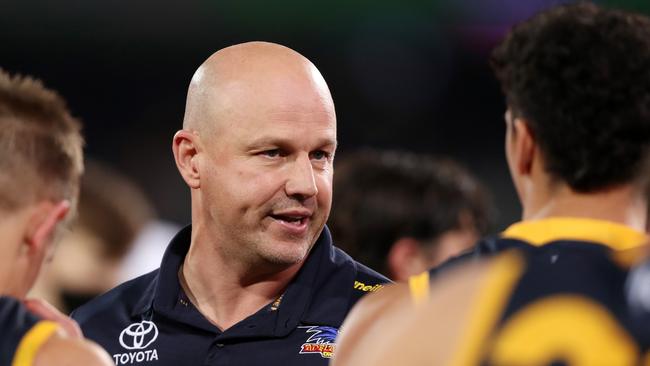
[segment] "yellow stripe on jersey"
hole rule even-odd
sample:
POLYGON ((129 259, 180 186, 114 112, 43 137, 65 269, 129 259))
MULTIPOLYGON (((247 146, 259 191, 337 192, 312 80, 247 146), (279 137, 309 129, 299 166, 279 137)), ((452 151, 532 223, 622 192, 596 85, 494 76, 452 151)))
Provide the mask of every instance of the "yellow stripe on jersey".
POLYGON ((36 355, 38 351, 42 346, 53 334, 59 327, 57 323, 50 321, 41 321, 36 324, 24 335, 19 344, 13 359, 12 366, 32 366, 36 355))
POLYGON ((625 250, 638 247, 648 242, 649 238, 645 233, 635 230, 627 226, 608 221, 583 218, 555 217, 538 220, 524 221, 512 225, 502 233, 502 237, 523 240, 533 245, 540 246, 556 240, 572 240, 593 242, 607 246, 614 250, 625 250))
POLYGON ((494 343, 488 357, 492 365, 547 365, 559 360, 571 365, 590 365, 624 366, 637 364, 639 350, 634 340, 609 310, 597 302, 585 297, 574 295, 557 295, 536 301, 520 310, 508 319, 494 339, 494 343))
POLYGON ((521 276, 524 270, 525 264, 520 255, 513 251, 507 251, 491 260, 480 289, 472 301, 476 304, 469 314, 469 318, 458 344, 460 348, 455 350, 449 365, 455 366, 478 365, 486 350, 484 340, 489 338, 489 334, 498 320, 517 281, 521 276))
POLYGON ((429 279, 429 271, 422 272, 423 273, 409 277, 408 281, 411 298, 414 304, 417 305, 424 303, 429 296, 430 283, 429 279))
POLYGON ((630 268, 649 258, 650 258, 650 246, 646 245, 638 247, 627 250, 613 251, 611 257, 617 264, 623 268, 629 269, 630 268))

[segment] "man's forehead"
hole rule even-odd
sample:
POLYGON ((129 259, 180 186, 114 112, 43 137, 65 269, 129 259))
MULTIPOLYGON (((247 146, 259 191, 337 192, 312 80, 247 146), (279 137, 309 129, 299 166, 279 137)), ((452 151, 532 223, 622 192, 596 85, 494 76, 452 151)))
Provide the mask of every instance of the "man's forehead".
POLYGON ((308 123, 323 125, 336 128, 336 115, 334 106, 330 96, 313 89, 303 89, 290 93, 283 91, 256 90, 253 88, 231 84, 208 108, 215 120, 226 121, 228 125, 239 124, 260 126, 270 122, 276 122, 281 125, 292 123, 298 125, 308 123))
POLYGON ((259 114, 259 118, 273 122, 277 122, 289 124, 293 123, 298 124, 304 123, 332 127, 336 128, 336 117, 333 105, 331 107, 324 103, 319 103, 318 105, 311 108, 302 108, 298 105, 294 106, 289 105, 288 107, 274 106, 267 108, 259 114))
POLYGON ((255 141, 286 140, 297 139, 308 140, 313 143, 317 142, 323 144, 336 144, 336 120, 326 113, 279 113, 272 115, 259 116, 242 121, 240 125, 233 128, 233 131, 246 136, 249 141, 255 141))
POLYGON ((267 80, 261 79, 251 81, 233 80, 216 85, 205 91, 203 95, 203 101, 210 112, 214 114, 220 114, 224 113, 233 115, 260 114, 271 116, 280 116, 284 114, 307 113, 327 113, 335 118, 335 111, 329 90, 319 87, 307 82, 295 82, 291 80, 267 80))

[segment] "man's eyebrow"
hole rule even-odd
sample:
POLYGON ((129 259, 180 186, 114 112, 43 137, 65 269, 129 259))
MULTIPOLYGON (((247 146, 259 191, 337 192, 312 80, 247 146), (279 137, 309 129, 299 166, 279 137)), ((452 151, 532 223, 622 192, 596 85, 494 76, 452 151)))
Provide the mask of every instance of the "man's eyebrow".
POLYGON ((336 148, 338 144, 338 142, 336 138, 324 138, 319 140, 317 145, 320 146, 332 146, 336 148))
MULTIPOLYGON (((262 137, 251 141, 248 145, 249 147, 256 148, 266 146, 290 146, 295 144, 294 140, 286 138, 280 137, 262 137)), ((337 138, 319 138, 316 143, 315 146, 321 147, 332 146, 336 148, 338 144, 337 138)))
POLYGON ((286 145, 289 141, 290 140, 284 138, 278 137, 261 137, 250 141, 251 142, 247 145, 255 148, 258 147, 271 146, 286 145))

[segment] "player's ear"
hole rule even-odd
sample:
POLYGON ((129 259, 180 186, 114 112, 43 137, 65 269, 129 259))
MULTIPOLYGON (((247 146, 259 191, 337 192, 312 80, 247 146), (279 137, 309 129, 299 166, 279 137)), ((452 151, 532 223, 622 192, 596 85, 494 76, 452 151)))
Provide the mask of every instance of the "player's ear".
POLYGON ((29 250, 36 251, 44 251, 44 247, 47 246, 58 223, 64 220, 70 209, 70 203, 67 199, 56 203, 48 201, 43 201, 36 206, 34 212, 31 217, 27 229, 25 243, 30 247, 29 250))
POLYGON ((536 141, 529 124, 524 118, 515 118, 513 121, 513 137, 514 149, 516 157, 515 167, 520 175, 529 175, 532 169, 533 162, 537 151, 536 141))
POLYGON ((387 263, 391 278, 396 281, 405 281, 411 276, 420 272, 427 268, 424 268, 420 259, 420 250, 419 243, 415 238, 404 237, 397 240, 391 247, 387 256, 387 263))
POLYGON ((200 187, 200 172, 197 158, 199 138, 197 134, 186 130, 180 130, 174 135, 172 147, 177 168, 188 186, 195 189, 200 187))

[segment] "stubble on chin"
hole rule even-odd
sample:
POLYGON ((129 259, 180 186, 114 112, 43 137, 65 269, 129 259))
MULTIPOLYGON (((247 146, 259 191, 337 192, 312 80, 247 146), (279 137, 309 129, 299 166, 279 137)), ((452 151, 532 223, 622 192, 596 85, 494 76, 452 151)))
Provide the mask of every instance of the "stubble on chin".
POLYGON ((295 265, 305 260, 313 244, 308 241, 312 240, 303 238, 299 242, 289 243, 285 242, 267 243, 259 243, 258 249, 258 253, 262 260, 270 265, 284 267, 295 265))

